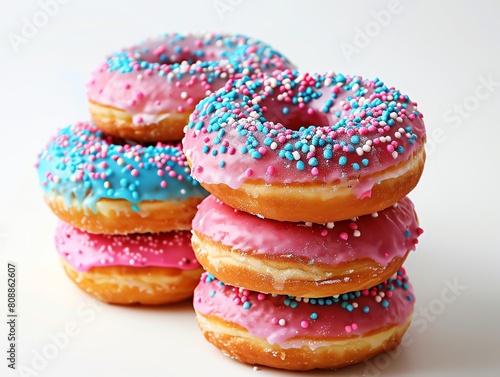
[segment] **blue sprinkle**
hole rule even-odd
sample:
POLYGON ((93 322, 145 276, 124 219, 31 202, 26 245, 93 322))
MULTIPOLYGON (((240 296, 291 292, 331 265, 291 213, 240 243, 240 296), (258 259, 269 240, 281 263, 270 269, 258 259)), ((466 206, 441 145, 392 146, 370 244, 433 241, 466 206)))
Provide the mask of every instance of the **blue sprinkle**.
POLYGON ((289 113, 289 108, 287 107, 283 107, 282 112, 285 116, 286 115, 289 113))
POLYGON ((221 161, 219 164, 220 167, 223 168, 224 168, 226 164, 225 163, 224 161, 221 161))
POLYGON ((315 157, 311 157, 313 158, 309 159, 308 163, 309 165, 314 167, 318 165, 318 161, 315 157))
POLYGON ((354 170, 358 171, 360 169, 360 165, 357 163, 353 163, 352 166, 354 170))
POLYGON ((310 318, 314 320, 316 320, 318 318, 318 314, 316 312, 312 312, 310 315, 310 318))
POLYGON ((132 205, 131 208, 134 212, 139 212, 139 207, 136 205, 132 205))
POLYGON ((250 302, 246 301, 243 305, 244 310, 245 309, 249 309, 251 305, 250 302))
POLYGON ((367 159, 363 159, 362 161, 362 165, 366 167, 367 165, 368 167, 369 161, 368 159, 367 159))
POLYGON ((302 171, 303 170, 305 169, 305 165, 303 161, 299 160, 298 162, 297 160, 296 167, 297 169, 302 171))
POLYGON ((341 156, 339 159, 339 165, 343 165, 342 166, 346 164, 347 162, 347 158, 345 156, 341 156))
POLYGON ((364 306, 366 307, 363 307, 363 312, 365 313, 369 313, 370 309, 368 306, 364 306))
POLYGON ((389 306, 389 302, 387 300, 383 300, 382 303, 381 303, 384 308, 387 308, 389 306))

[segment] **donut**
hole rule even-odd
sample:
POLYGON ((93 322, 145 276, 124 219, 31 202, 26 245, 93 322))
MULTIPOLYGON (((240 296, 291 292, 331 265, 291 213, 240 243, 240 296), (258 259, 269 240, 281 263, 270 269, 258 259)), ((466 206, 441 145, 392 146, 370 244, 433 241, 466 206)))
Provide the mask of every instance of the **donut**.
POLYGON ((263 71, 280 70, 293 67, 283 55, 262 42, 242 35, 224 35, 212 33, 180 35, 182 34, 164 34, 158 38, 148 39, 141 43, 110 54, 99 68, 92 73, 90 81, 87 86, 87 95, 91 118, 99 128, 110 135, 142 141, 173 140, 181 140, 183 136, 183 129, 196 104, 209 93, 221 88, 229 78, 250 75, 263 71))
POLYGON ((286 295, 269 295, 224 284, 209 273, 204 273, 199 284, 194 291, 193 303, 198 324, 205 338, 226 355, 241 362, 253 365, 260 365, 289 370, 334 369, 356 363, 398 346, 411 321, 414 304, 414 293, 403 268, 385 282, 368 289, 325 298, 303 298, 286 295))
POLYGON ((254 79, 247 77, 228 81, 225 87, 210 95, 199 103, 190 118, 183 141, 184 152, 192 169, 192 176, 214 196, 234 208, 263 217, 282 221, 323 223, 334 222, 380 211, 405 197, 417 184, 422 174, 425 160, 425 128, 422 115, 408 96, 376 79, 370 80, 357 76, 345 76, 339 73, 309 74, 286 70, 254 79))
POLYGON ((383 282, 397 272, 410 252, 415 250, 419 235, 423 232, 418 223, 413 204, 407 197, 381 212, 339 222, 323 224, 282 222, 258 217, 232 208, 210 195, 200 204, 192 224, 192 244, 197 259, 205 269, 227 284, 270 294, 288 294, 300 297, 324 297, 367 288, 383 282))
POLYGON ((47 204, 60 219, 78 228, 92 233, 111 234, 148 233, 165 232, 173 230, 190 230, 196 207, 208 193, 193 179, 180 143, 166 144, 162 143, 146 146, 137 144, 133 145, 121 140, 106 136, 90 122, 79 122, 61 129, 49 142, 41 152, 36 165, 40 183, 47 204))
POLYGON ((191 235, 190 231, 177 231, 153 234, 107 235, 93 234, 77 229, 66 223, 59 221, 56 227, 55 238, 55 245, 66 274, 81 290, 104 302, 112 304, 136 304, 155 305, 171 303, 191 298, 203 272, 195 257, 190 243, 191 235))

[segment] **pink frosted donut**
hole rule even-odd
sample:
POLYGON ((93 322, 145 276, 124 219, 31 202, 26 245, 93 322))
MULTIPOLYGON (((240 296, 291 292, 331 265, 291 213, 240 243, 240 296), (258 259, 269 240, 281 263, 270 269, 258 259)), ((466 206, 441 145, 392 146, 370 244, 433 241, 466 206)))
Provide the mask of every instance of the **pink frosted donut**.
POLYGON ((166 34, 111 54, 101 66, 94 72, 88 85, 87 93, 92 120, 104 132, 114 136, 141 141, 153 141, 180 140, 183 136, 183 129, 195 105, 208 94, 222 87, 229 78, 255 74, 264 71, 280 70, 292 66, 281 54, 262 42, 242 35, 224 35, 212 33, 204 34, 166 34))
POLYGON ((60 221, 56 227, 55 244, 65 270, 70 279, 74 281, 79 288, 105 302, 115 304, 132 304, 137 303, 155 305, 179 301, 192 297, 193 290, 198 282, 203 270, 194 255, 191 245, 191 233, 187 231, 177 231, 153 234, 107 235, 91 234, 60 221))
POLYGON ((415 250, 419 235, 424 231, 419 227, 413 204, 408 197, 381 212, 352 219, 323 225, 286 222, 264 219, 231 208, 211 195, 200 204, 192 224, 192 244, 196 257, 205 269, 227 284, 272 294, 287 294, 303 297, 323 297, 368 288, 384 281, 397 272, 410 252, 415 250))
POLYGON ((223 284, 211 275, 205 272, 194 292, 194 306, 199 326, 206 339, 225 354, 241 362, 291 370, 332 369, 356 363, 398 346, 411 321, 414 304, 413 291, 403 268, 387 281, 369 289, 347 293, 341 295, 319 299, 307 299, 284 295, 268 295, 223 284))
POLYGON ((376 79, 368 80, 361 77, 330 73, 311 75, 288 70, 270 75, 261 75, 256 79, 246 77, 228 82, 225 87, 201 101, 191 116, 183 143, 185 153, 192 168, 192 176, 211 193, 231 207, 267 218, 283 221, 306 221, 321 223, 346 219, 382 210, 406 196, 417 184, 423 171, 425 156, 425 129, 422 115, 408 96, 376 79))

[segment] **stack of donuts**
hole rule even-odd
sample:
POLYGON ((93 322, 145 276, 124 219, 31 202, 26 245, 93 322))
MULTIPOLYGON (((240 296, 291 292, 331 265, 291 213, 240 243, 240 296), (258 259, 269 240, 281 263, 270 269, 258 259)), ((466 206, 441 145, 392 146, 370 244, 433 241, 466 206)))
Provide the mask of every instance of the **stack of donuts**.
POLYGON ((421 113, 407 95, 381 81, 335 73, 309 74, 285 70, 280 72, 230 79, 222 89, 209 95, 197 105, 186 127, 182 146, 193 176, 210 194, 200 205, 192 223, 192 243, 196 258, 205 270, 192 298, 198 324, 205 338, 225 354, 244 363, 292 370, 333 369, 358 362, 398 346, 413 316, 414 294, 402 263, 415 248, 421 233, 413 203, 407 196, 416 186, 423 171, 425 159, 425 129, 421 113))
POLYGON ((196 35, 166 34, 110 54, 93 74, 87 92, 91 121, 78 122, 59 130, 39 154, 36 166, 45 200, 50 208, 59 218, 55 238, 56 247, 67 275, 84 291, 107 303, 118 304, 164 304, 191 298, 203 270, 194 255, 191 243, 191 224, 199 203, 209 194, 192 176, 180 142, 190 113, 202 98, 224 86, 228 79, 247 77, 292 67, 285 57, 262 42, 240 35, 224 35, 207 33, 196 35))

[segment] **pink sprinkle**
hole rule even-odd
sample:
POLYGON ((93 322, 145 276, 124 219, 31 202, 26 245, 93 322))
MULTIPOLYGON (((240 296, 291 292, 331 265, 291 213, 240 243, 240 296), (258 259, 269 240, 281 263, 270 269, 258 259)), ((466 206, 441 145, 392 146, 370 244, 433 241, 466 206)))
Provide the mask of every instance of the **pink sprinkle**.
POLYGON ((163 170, 159 170, 158 169, 157 174, 159 177, 163 177, 164 175, 164 171, 163 170))
POLYGON ((327 236, 328 235, 328 231, 326 229, 321 232, 321 236, 327 236))
POLYGON ((317 176, 319 173, 318 169, 315 167, 314 166, 311 170, 311 174, 314 176, 317 176))
POLYGON ((269 175, 272 175, 270 176, 274 175, 275 171, 275 168, 273 166, 269 166, 267 169, 266 173, 269 175))
POLYGON ((136 95, 136 99, 139 100, 143 99, 144 98, 144 94, 141 92, 137 92, 136 95))
POLYGON ((307 110, 308 115, 313 115, 314 113, 314 109, 310 108, 307 110))
POLYGON ((302 321, 301 323, 301 327, 303 328, 307 328, 309 327, 309 323, 306 321, 302 321))
POLYGON ((385 294, 385 295, 387 298, 391 298, 393 294, 393 291, 388 290, 385 294))
POLYGON ((187 104, 191 106, 194 105, 194 101, 195 102, 193 98, 188 98, 187 100, 187 104))
POLYGON ((143 123, 143 118, 139 116, 138 118, 137 116, 136 122, 139 124, 143 123))
POLYGON ((267 153, 267 149, 263 147, 259 147, 258 149, 259 150, 257 151, 263 155, 265 155, 267 153))
POLYGON ((233 301, 234 301, 235 304, 239 305, 241 303, 241 299, 239 297, 235 297, 233 301))
POLYGON ((353 323, 351 324, 352 330, 356 330, 358 327, 359 326, 355 323, 353 323))
POLYGON ((260 292, 257 296, 257 298, 260 302, 261 301, 265 300, 265 294, 261 293, 260 292))
POLYGON ((161 181, 160 185, 162 188, 166 188, 167 187, 167 183, 164 179, 163 181, 161 181))
POLYGON ((354 222, 351 222, 349 225, 350 229, 354 230, 358 229, 358 225, 354 222))
POLYGON ((139 175, 139 171, 137 169, 133 169, 131 172, 131 175, 135 177, 139 175))
POLYGON ((348 238, 348 234, 346 232, 342 232, 341 234, 340 232, 340 238, 344 240, 347 240, 348 238))
POLYGON ((177 109, 179 113, 182 113, 184 110, 183 106, 178 106, 178 109, 177 109))
POLYGON ((271 321, 272 321, 273 324, 278 324, 279 321, 278 320, 276 317, 273 317, 271 321))
POLYGON ((131 88, 131 85, 127 83, 126 85, 125 83, 125 89, 127 90, 131 88))
POLYGON ((160 46, 153 51, 153 52, 155 56, 159 56, 165 52, 165 48, 164 46, 160 46))
POLYGON ((348 334, 349 333, 352 331, 352 327, 348 325, 349 326, 345 326, 345 330, 348 334))
POLYGON ((249 168, 248 168, 245 173, 246 177, 251 177, 253 174, 253 170, 249 168))

